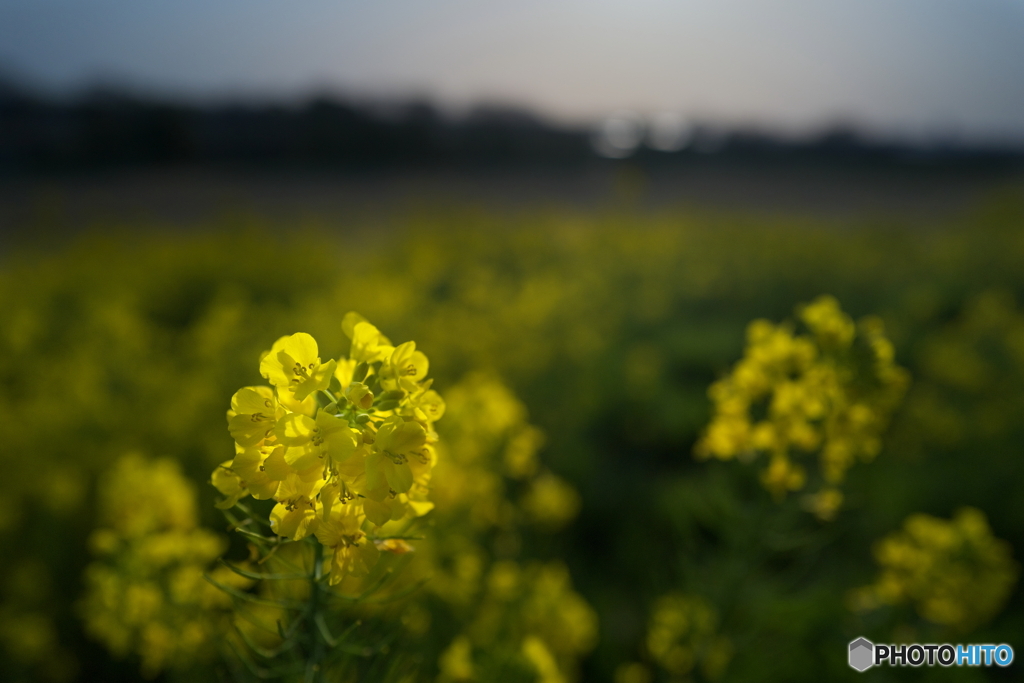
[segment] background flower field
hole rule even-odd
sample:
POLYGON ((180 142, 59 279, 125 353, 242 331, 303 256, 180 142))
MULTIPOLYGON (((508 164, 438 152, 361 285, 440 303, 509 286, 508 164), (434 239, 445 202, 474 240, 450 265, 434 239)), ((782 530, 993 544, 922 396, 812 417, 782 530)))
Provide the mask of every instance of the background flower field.
MULTIPOLYGON (((3 486, 0 496, 0 639, 6 680, 218 680, 255 677, 237 652, 275 644, 273 607, 240 620, 237 601, 202 579, 204 570, 247 595, 273 598, 272 590, 214 564, 220 553, 244 563, 248 550, 217 508, 209 473, 234 452, 224 415, 237 388, 259 384, 259 355, 282 335, 308 331, 330 359, 349 351, 341 320, 356 309, 397 342, 415 340, 445 401, 427 536, 395 562, 397 585, 383 588, 389 601, 350 607, 338 617, 352 625, 350 663, 338 669, 338 680, 460 681, 853 681, 845 646, 858 635, 882 642, 1023 642, 1024 605, 1016 580, 1024 539, 1024 196, 1009 191, 955 217, 926 226, 862 220, 858 225, 735 214, 614 208, 589 212, 420 209, 393 213, 371 225, 274 225, 229 216, 192 230, 103 226, 63 239, 11 243, 0 270, 0 421, 3 486), (694 456, 716 408, 707 391, 743 358, 751 320, 798 321, 798 306, 830 294, 854 320, 876 315, 909 381, 879 435, 876 457, 850 466, 837 512, 823 520, 800 492, 775 498, 761 483, 768 455, 726 459, 694 456)), ((887 670, 890 680, 1012 680, 1015 669, 887 670)))

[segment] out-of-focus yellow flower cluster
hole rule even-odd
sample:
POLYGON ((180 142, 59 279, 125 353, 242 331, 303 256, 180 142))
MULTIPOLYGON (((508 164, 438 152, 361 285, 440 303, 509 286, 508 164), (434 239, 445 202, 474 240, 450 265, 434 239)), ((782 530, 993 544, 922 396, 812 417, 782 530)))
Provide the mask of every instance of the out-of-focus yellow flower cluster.
POLYGON ((964 633, 988 621, 1002 608, 1017 578, 1018 568, 1011 555, 1011 545, 994 537, 982 512, 966 506, 957 511, 951 521, 922 514, 911 515, 905 522, 902 530, 891 533, 876 544, 874 554, 882 571, 874 583, 851 593, 851 604, 856 610, 867 611, 883 605, 913 604, 920 615, 929 621, 964 633))
POLYGON ((396 346, 358 314, 349 313, 341 324, 352 345, 347 359, 322 361, 316 341, 304 332, 281 338, 261 357, 260 372, 273 386, 244 387, 233 396, 228 416, 229 430, 236 443, 236 457, 219 465, 211 481, 226 498, 218 506, 229 509, 247 494, 259 500, 274 499, 277 503, 270 515, 271 529, 280 536, 299 541, 313 533, 329 554, 330 584, 340 583, 347 575, 366 575, 376 563, 380 548, 391 550, 382 528, 398 528, 402 521, 424 515, 434 507, 427 499, 437 437, 432 424, 444 414, 445 404, 426 378, 429 362, 412 341, 396 346))
POLYGON ((778 500, 807 485, 807 472, 794 458, 818 452, 823 486, 806 500, 809 508, 822 519, 832 519, 843 501, 840 485, 848 469, 858 460, 872 460, 880 450, 880 436, 910 382, 907 372, 894 363, 894 351, 878 318, 868 317, 855 324, 833 297, 825 296, 798 308, 798 317, 810 333, 798 334, 790 323, 774 324, 766 320, 756 320, 748 326, 746 352, 727 377, 712 384, 708 394, 714 404, 714 416, 696 448, 697 457, 748 460, 763 452, 770 458, 760 477, 763 484, 778 500))
MULTIPOLYGON (((122 658, 131 654, 140 657, 143 676, 152 677, 167 668, 181 669, 210 658, 223 638, 230 606, 228 597, 204 579, 204 570, 226 549, 226 539, 198 526, 194 485, 182 476, 175 461, 168 459, 147 460, 133 453, 122 457, 100 482, 98 494, 99 522, 89 541, 95 560, 85 569, 85 593, 77 607, 87 633, 122 658)), ((241 578, 221 567, 213 572, 217 580, 238 586, 241 578)))
POLYGON ((505 559, 494 563, 487 574, 472 619, 441 656, 439 681, 487 681, 508 679, 510 670, 518 670, 533 675, 538 683, 563 683, 576 679, 577 659, 596 645, 597 619, 592 609, 572 588, 568 570, 559 563, 531 563, 524 566, 505 559))
MULTIPOLYGON (((426 604, 436 595, 460 630, 439 658, 440 681, 514 680, 516 675, 549 683, 576 680, 578 660, 596 645, 597 613, 573 590, 568 570, 559 562, 520 561, 523 534, 531 529, 546 535, 569 522, 579 510, 579 496, 568 483, 543 468, 536 453, 543 443, 543 434, 528 422, 525 407, 502 382, 490 374, 472 373, 447 391, 448 404, 431 493, 436 504, 427 543, 411 571, 430 577, 423 605, 415 614, 428 615, 426 604)), ((418 618, 407 623, 409 630, 425 632, 430 623, 418 618)))
POLYGON ((66 681, 74 677, 78 664, 76 656, 60 645, 57 629, 51 617, 38 607, 53 598, 54 586, 49 568, 39 558, 25 558, 12 561, 4 573, 0 595, 0 642, 3 648, 4 674, 17 681, 19 673, 26 669, 34 670, 35 678, 46 681, 66 681))
MULTIPOLYGON (((646 639, 646 648, 651 658, 658 666, 674 676, 686 676, 696 669, 700 670, 705 679, 714 680, 720 678, 732 657, 733 647, 730 640, 718 632, 718 614, 712 605, 700 597, 678 593, 661 596, 654 604, 649 621, 646 639)), ((643 679, 646 674, 637 663, 621 666, 616 677, 624 683, 643 679)))
POLYGON ((533 522, 551 530, 558 529, 576 516, 580 505, 579 496, 567 482, 541 467, 537 454, 544 442, 544 433, 527 422, 525 407, 503 383, 492 375, 477 372, 469 375, 447 392, 449 419, 442 430, 445 439, 439 447, 441 455, 433 495, 442 515, 462 518, 478 529, 511 528, 522 522, 533 522), (506 501, 507 481, 520 489, 519 505, 515 506, 506 501))

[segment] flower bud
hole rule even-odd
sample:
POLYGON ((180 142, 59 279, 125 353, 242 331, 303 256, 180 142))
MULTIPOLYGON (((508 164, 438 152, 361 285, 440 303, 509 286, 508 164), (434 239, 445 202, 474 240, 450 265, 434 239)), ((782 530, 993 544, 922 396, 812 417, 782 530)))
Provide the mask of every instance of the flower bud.
POLYGON ((363 410, 367 410, 372 406, 374 398, 373 394, 366 385, 360 382, 352 382, 345 392, 345 396, 355 407, 363 410))

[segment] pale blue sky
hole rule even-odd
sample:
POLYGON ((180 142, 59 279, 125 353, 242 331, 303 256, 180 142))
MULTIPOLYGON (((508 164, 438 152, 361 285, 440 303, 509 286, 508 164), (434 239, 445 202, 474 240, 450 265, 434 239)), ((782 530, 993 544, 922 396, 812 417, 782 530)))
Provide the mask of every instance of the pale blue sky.
POLYGON ((583 120, 624 108, 640 112, 677 111, 688 116, 796 130, 847 120, 887 131, 1024 139, 1024 0, 520 0, 497 3, 478 0, 376 0, 372 2, 309 0, 0 0, 0 63, 54 88, 73 88, 100 79, 121 81, 154 90, 218 97, 232 94, 286 96, 324 87, 365 95, 422 95, 455 107, 483 101, 523 105, 560 120, 583 120))

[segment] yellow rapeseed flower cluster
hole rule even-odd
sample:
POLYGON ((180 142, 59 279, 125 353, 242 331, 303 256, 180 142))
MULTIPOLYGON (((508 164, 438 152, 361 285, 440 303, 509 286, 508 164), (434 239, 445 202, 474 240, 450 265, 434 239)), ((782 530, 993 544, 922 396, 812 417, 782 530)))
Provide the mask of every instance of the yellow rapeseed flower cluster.
POLYGON ((436 461, 434 423, 446 409, 441 397, 429 387, 427 358, 412 341, 394 346, 379 330, 356 313, 348 313, 341 324, 352 345, 347 359, 321 361, 316 341, 309 334, 299 333, 280 338, 260 360, 260 372, 273 386, 244 387, 233 396, 227 417, 237 454, 214 470, 211 483, 226 497, 218 506, 229 509, 245 496, 277 502, 270 515, 271 529, 279 536, 297 541, 313 534, 324 547, 332 586, 348 576, 364 576, 376 564, 380 549, 392 550, 381 530, 386 525, 421 516, 434 507, 428 499, 430 475, 436 461))
MULTIPOLYGON (((657 665, 674 676, 685 676, 698 668, 706 679, 715 680, 723 674, 732 656, 733 647, 729 639, 718 633, 718 613, 706 600, 696 596, 673 593, 661 597, 655 602, 648 626, 646 645, 649 654, 657 665)), ((629 669, 624 669, 622 678, 629 669)))
POLYGON ((894 363, 894 350, 878 318, 868 317, 855 324, 831 296, 822 296, 796 311, 808 333, 797 333, 791 323, 774 324, 766 320, 754 320, 747 329, 747 346, 743 357, 726 377, 712 384, 708 393, 714 405, 714 416, 696 448, 697 457, 750 460, 762 453, 769 457, 761 476, 762 483, 778 500, 806 486, 807 472, 797 459, 818 453, 822 487, 807 499, 808 507, 822 519, 832 519, 842 502, 840 486, 848 469, 858 460, 872 460, 880 450, 880 437, 909 383, 908 373, 894 363))
MULTIPOLYGON (((197 526, 195 487, 180 472, 176 462, 168 459, 147 460, 135 454, 123 456, 100 482, 98 494, 99 522, 89 541, 95 559, 85 570, 85 591, 78 608, 88 634, 105 645, 116 657, 139 656, 143 675, 151 678, 167 668, 182 669, 212 657, 225 629, 230 606, 229 597, 203 579, 204 570, 227 548, 224 538, 197 526)), ((239 577, 221 568, 213 573, 217 580, 239 586, 239 577)))
POLYGON ((902 530, 891 533, 875 544, 874 555, 882 571, 872 585, 854 591, 851 595, 852 606, 859 611, 867 611, 883 605, 912 604, 921 616, 931 622, 963 633, 989 621, 1004 605, 1017 579, 1018 565, 1013 561, 1010 544, 994 537, 983 513, 977 509, 966 507, 957 511, 951 521, 922 514, 913 514, 905 520, 902 530))

